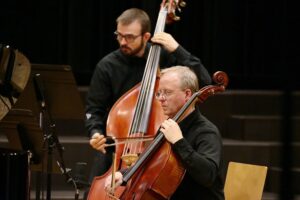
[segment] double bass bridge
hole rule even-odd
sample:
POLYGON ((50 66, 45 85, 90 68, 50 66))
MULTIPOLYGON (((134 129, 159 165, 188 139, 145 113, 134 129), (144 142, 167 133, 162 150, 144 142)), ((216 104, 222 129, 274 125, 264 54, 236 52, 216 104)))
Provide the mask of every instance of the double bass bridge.
POLYGON ((129 167, 133 164, 135 163, 138 158, 138 154, 126 154, 121 157, 122 161, 126 164, 127 167, 129 167))

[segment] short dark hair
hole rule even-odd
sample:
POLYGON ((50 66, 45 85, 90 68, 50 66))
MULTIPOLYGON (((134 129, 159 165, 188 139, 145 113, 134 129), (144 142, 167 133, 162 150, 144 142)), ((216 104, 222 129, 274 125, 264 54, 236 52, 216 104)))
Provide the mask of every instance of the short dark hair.
POLYGON ((147 13, 144 11, 140 9, 136 8, 131 8, 126 10, 116 19, 116 23, 118 24, 121 23, 126 25, 130 24, 136 20, 137 20, 140 22, 142 29, 142 33, 150 32, 151 30, 151 24, 150 19, 147 13))

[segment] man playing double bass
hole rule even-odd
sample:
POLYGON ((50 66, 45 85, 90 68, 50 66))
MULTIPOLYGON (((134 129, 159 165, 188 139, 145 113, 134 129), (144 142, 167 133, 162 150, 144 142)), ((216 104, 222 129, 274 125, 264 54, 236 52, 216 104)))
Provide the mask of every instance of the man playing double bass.
POLYGON ((160 58, 160 66, 164 67, 168 67, 176 65, 184 65, 193 69, 196 73, 200 81, 200 85, 205 85, 210 84, 211 80, 210 75, 201 63, 200 59, 194 56, 177 43, 175 39, 170 34, 163 32, 156 34, 151 38, 150 29, 151 23, 147 14, 139 9, 133 8, 125 11, 116 19, 117 28, 114 33, 119 44, 120 48, 112 52, 99 61, 96 67, 92 78, 87 97, 86 114, 86 126, 90 139, 90 144, 97 152, 94 163, 91 170, 90 183, 95 176, 101 175, 107 171, 111 165, 111 156, 110 152, 106 152, 105 146, 106 140, 106 122, 109 111, 116 101, 126 92, 141 81, 145 67, 148 53, 150 48, 149 40, 155 43, 159 44, 163 47, 160 58))
MULTIPOLYGON (((162 123, 160 130, 164 135, 166 139, 171 145, 173 152, 176 154, 186 170, 185 176, 175 192, 170 199, 182 200, 183 199, 220 200, 224 199, 223 189, 222 172, 222 141, 221 136, 216 126, 201 114, 198 108, 193 104, 189 107, 182 117, 178 124, 172 119, 181 108, 191 97, 194 92, 198 91, 198 83, 196 75, 187 67, 177 66, 162 70, 156 97, 159 101, 163 109, 164 113, 169 118, 162 123)), ((122 184, 123 172, 116 172, 115 177, 116 186, 122 184)), ((105 187, 109 192, 111 183, 111 176, 106 178, 105 187)))

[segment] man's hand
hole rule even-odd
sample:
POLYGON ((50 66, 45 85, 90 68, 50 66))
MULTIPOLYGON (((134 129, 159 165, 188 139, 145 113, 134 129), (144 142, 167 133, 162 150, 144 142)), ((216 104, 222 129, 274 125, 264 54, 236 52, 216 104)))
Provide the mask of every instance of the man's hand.
POLYGON ((106 139, 103 134, 98 133, 94 133, 92 137, 89 142, 92 147, 97 150, 105 154, 106 152, 105 148, 106 146, 106 139))
POLYGON ((157 33, 152 37, 151 41, 154 43, 160 44, 161 45, 170 53, 175 51, 179 45, 175 39, 170 34, 163 32, 159 32, 161 33, 157 33))
POLYGON ((163 133, 165 137, 169 142, 173 144, 177 142, 179 140, 183 138, 181 130, 177 123, 172 119, 168 119, 163 122, 160 129, 163 133))
MULTIPOLYGON (((109 192, 113 192, 113 189, 111 183, 112 185, 111 180, 112 182, 112 175, 110 175, 106 178, 105 183, 105 190, 109 192)), ((121 185, 123 181, 123 176, 121 172, 117 171, 115 174, 115 187, 117 187, 121 185)))

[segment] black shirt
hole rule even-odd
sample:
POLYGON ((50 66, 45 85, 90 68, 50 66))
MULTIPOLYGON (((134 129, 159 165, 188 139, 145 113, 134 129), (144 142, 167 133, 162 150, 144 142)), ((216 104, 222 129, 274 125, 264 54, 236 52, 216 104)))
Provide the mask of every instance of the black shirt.
POLYGON ((222 139, 216 126, 203 116, 197 108, 192 113, 187 116, 184 120, 179 123, 184 138, 172 145, 172 148, 175 154, 178 155, 181 162, 186 169, 186 173, 181 183, 171 199, 176 200, 187 199, 220 200, 224 200, 223 188, 222 169, 223 171, 222 150, 222 139))

